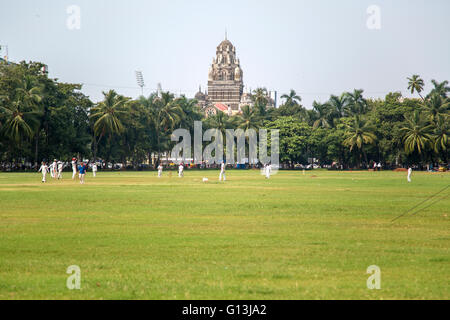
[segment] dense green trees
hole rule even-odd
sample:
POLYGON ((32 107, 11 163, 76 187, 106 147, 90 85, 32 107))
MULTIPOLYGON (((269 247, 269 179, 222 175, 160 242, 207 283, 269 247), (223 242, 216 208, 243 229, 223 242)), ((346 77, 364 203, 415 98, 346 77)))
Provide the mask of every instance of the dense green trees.
POLYGON ((73 156, 88 158, 100 158, 106 161, 128 163, 136 167, 140 164, 149 161, 156 164, 163 153, 169 151, 173 145, 169 137, 175 128, 186 128, 192 131, 194 121, 203 121, 203 129, 217 128, 224 132, 226 128, 254 129, 263 128, 280 130, 280 161, 291 167, 298 163, 305 164, 313 158, 326 165, 335 164, 338 168, 366 167, 373 161, 391 165, 422 164, 448 161, 450 150, 450 105, 448 81, 440 82, 433 80, 430 92, 422 95, 425 83, 418 75, 411 76, 405 85, 411 93, 419 93, 420 99, 406 99, 399 92, 388 93, 384 99, 366 99, 361 89, 330 96, 329 101, 313 103, 312 108, 305 108, 299 95, 293 90, 281 96, 284 103, 278 109, 268 108, 267 89, 259 88, 253 92, 254 107, 244 106, 241 113, 231 116, 221 113, 206 119, 194 100, 183 97, 175 97, 171 92, 154 93, 134 100, 123 96, 113 90, 104 93, 103 100, 94 104, 82 93, 80 85, 61 83, 42 72, 42 63, 23 63, 17 64, 0 64, 0 163, 35 163, 42 160, 55 158, 68 160, 73 156))
POLYGON ((23 62, 19 64, 0 64, 0 162, 7 161, 19 164, 26 161, 31 163, 54 157, 67 158, 77 154, 88 154, 91 134, 88 124, 87 112, 91 105, 89 99, 79 92, 80 86, 76 85, 60 83, 47 77, 43 70, 44 65, 40 63, 29 63, 23 62))

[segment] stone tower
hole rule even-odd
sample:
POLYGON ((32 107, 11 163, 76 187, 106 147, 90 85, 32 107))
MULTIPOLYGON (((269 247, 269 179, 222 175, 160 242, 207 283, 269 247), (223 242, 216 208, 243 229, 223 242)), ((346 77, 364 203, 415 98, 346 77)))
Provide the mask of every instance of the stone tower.
POLYGON ((230 41, 226 39, 220 43, 216 51, 216 56, 213 60, 212 64, 209 69, 208 78, 208 99, 213 104, 222 104, 234 111, 238 110, 244 86, 243 83, 243 73, 239 61, 236 56, 235 48, 230 41))

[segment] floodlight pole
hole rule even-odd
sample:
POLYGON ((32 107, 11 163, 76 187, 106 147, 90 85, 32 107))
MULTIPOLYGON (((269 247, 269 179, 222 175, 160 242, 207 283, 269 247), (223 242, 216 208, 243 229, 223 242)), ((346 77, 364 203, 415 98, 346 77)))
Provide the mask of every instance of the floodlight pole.
POLYGON ((143 87, 145 86, 143 76, 142 71, 135 71, 136 76, 136 80, 139 87, 141 87, 141 94, 143 97, 143 87))
POLYGON ((9 58, 8 45, 0 45, 0 49, 3 47, 5 47, 6 53, 6 59, 5 59, 7 63, 9 60, 9 58))

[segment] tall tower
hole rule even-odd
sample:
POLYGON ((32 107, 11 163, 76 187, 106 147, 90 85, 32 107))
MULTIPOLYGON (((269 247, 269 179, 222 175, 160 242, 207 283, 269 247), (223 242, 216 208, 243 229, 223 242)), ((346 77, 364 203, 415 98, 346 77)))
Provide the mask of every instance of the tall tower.
POLYGON ((213 104, 219 103, 225 105, 233 110, 238 110, 244 86, 243 83, 243 73, 239 61, 236 56, 236 52, 235 48, 230 41, 225 38, 225 40, 221 42, 217 48, 215 57, 209 69, 208 78, 208 95, 209 101, 213 104))

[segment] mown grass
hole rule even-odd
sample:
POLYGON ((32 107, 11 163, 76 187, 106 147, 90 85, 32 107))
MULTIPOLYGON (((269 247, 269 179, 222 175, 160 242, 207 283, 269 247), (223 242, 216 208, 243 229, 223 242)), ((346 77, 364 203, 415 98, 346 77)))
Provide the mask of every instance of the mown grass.
POLYGON ((383 172, 342 172, 312 171, 303 175, 301 171, 283 171, 266 181, 258 171, 229 171, 226 183, 218 183, 218 171, 186 171, 183 180, 167 173, 159 180, 154 172, 100 172, 94 180, 89 172, 85 186, 70 180, 71 173, 65 173, 64 180, 41 184, 39 174, 0 173, 0 299, 450 299, 450 208, 449 189, 438 196, 446 197, 413 216, 407 215, 391 224, 393 218, 450 184, 450 174, 414 173, 412 183, 407 184, 405 173, 383 172), (66 268, 77 264, 81 269, 81 290, 68 290, 66 286, 66 268), (381 290, 368 290, 366 268, 374 264, 381 268, 381 290), (208 177, 210 181, 203 184, 202 177, 208 177))

